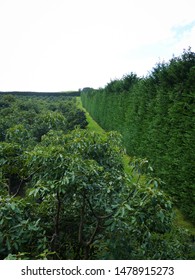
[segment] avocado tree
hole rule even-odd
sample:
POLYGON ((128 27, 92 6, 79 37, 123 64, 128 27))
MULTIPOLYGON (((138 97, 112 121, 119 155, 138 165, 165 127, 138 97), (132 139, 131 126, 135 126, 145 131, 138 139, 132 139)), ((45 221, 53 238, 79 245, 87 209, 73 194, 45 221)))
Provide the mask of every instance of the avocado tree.
POLYGON ((168 197, 158 189, 157 180, 150 179, 146 184, 125 174, 122 161, 123 150, 119 134, 111 132, 102 136, 98 134, 80 130, 75 130, 69 134, 65 135, 60 132, 50 131, 34 149, 26 155, 26 165, 31 175, 33 173, 29 195, 38 201, 37 209, 39 216, 43 218, 43 224, 47 223, 47 230, 48 250, 55 251, 55 258, 72 259, 90 259, 111 258, 116 259, 155 258, 180 258, 184 253, 185 246, 176 240, 176 233, 173 234, 173 219, 172 206, 168 197), (163 251, 156 252, 157 247, 163 251), (169 244, 175 244, 175 251, 174 246, 169 244))

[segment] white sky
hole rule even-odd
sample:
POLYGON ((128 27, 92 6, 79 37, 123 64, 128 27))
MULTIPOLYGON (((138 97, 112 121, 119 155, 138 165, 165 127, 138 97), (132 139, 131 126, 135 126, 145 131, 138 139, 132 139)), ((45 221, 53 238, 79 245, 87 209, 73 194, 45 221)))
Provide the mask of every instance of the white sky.
POLYGON ((195 52, 195 25, 194 0, 0 0, 0 91, 18 90, 31 91, 56 91, 77 90, 84 87, 100 88, 107 84, 111 79, 120 78, 124 75, 134 71, 139 76, 146 75, 159 61, 172 59, 172 54, 179 55, 190 46, 195 52))

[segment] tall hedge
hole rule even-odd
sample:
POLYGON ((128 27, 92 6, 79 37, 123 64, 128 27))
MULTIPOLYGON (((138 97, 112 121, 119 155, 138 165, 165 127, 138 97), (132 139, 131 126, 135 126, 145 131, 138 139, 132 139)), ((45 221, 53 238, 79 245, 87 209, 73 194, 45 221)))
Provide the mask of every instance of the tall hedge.
POLYGON ((157 176, 161 177, 165 182, 164 189, 171 194, 175 202, 191 220, 195 222, 195 133, 195 53, 188 49, 183 52, 181 56, 172 58, 169 62, 160 63, 155 66, 147 77, 139 78, 132 73, 123 77, 122 79, 111 81, 105 88, 82 93, 81 98, 84 106, 95 120, 106 130, 118 130, 123 136, 123 141, 129 155, 148 158, 153 166, 157 176))

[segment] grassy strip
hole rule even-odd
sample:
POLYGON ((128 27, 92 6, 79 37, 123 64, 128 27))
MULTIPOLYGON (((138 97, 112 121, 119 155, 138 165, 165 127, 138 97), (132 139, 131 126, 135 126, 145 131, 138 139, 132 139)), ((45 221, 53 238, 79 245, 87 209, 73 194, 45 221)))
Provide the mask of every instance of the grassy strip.
POLYGON ((175 208, 177 209, 174 209, 175 213, 175 222, 177 226, 178 224, 178 226, 186 229, 189 230, 190 233, 194 236, 195 236, 195 227, 190 221, 186 220, 184 216, 179 209, 175 208))
POLYGON ((105 132, 92 118, 87 111, 83 108, 82 104, 81 99, 80 97, 76 97, 77 101, 77 107, 85 112, 88 124, 87 129, 90 131, 94 131, 100 134, 104 134, 105 132))

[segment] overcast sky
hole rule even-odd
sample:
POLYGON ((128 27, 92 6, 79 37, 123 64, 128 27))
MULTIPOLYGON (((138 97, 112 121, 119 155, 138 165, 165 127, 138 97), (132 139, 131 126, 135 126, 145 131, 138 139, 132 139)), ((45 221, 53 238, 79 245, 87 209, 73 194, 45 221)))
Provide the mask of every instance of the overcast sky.
POLYGON ((146 75, 159 61, 172 59, 172 54, 179 55, 190 46, 195 52, 195 23, 194 0, 62 0, 0 0, 0 91, 18 90, 25 91, 58 91, 75 90, 85 87, 101 88, 114 78, 120 78, 124 75, 133 72, 139 76, 146 75))

